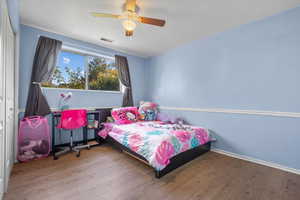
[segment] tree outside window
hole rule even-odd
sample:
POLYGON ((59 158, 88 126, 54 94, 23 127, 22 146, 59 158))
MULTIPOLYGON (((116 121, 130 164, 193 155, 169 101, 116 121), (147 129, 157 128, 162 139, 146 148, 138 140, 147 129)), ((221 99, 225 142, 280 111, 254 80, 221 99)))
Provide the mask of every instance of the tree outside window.
POLYGON ((54 71, 49 81, 41 85, 44 87, 57 88, 80 89, 93 90, 116 91, 120 91, 120 85, 118 77, 118 72, 116 68, 115 63, 113 59, 106 58, 98 56, 83 55, 78 53, 70 52, 66 51, 62 51, 59 56, 57 66, 54 71))

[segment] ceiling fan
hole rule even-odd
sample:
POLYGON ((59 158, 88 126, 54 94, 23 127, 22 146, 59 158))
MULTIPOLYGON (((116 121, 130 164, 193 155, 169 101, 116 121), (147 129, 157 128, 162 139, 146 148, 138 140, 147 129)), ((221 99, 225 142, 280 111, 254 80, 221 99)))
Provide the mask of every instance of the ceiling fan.
POLYGON ((141 23, 153 25, 162 27, 164 26, 166 21, 164 20, 139 16, 137 13, 138 8, 136 4, 136 0, 126 0, 125 7, 123 14, 119 15, 114 14, 100 13, 92 12, 91 15, 95 17, 112 18, 118 19, 122 20, 122 24, 124 29, 125 29, 125 35, 128 36, 132 36, 137 23, 139 22, 141 23))

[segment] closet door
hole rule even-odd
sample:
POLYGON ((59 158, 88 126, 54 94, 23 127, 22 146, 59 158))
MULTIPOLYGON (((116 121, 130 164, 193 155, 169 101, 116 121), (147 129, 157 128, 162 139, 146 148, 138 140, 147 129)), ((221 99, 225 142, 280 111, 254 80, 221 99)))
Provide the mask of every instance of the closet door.
POLYGON ((3 14, 4 6, 4 1, 0 0, 0 52, 0 198, 2 198, 4 192, 4 188, 5 160, 5 114, 6 110, 5 105, 5 82, 4 53, 4 40, 5 36, 4 13, 3 14))
POLYGON ((14 82, 15 84, 14 75, 14 44, 15 36, 11 26, 9 18, 7 13, 4 17, 6 26, 5 55, 5 77, 6 75, 5 84, 5 110, 6 108, 5 117, 5 133, 6 131, 5 138, 5 192, 7 188, 9 177, 12 167, 14 158, 13 159, 14 151, 13 153, 14 135, 14 112, 15 114, 14 105, 14 95, 15 87, 14 82))
POLYGON ((14 141, 14 130, 15 100, 15 84, 14 59, 15 44, 14 46, 15 37, 14 33, 13 33, 8 14, 7 6, 5 0, 0 0, 0 199, 2 198, 3 194, 7 189, 8 182, 13 163, 14 155, 13 149, 14 141))

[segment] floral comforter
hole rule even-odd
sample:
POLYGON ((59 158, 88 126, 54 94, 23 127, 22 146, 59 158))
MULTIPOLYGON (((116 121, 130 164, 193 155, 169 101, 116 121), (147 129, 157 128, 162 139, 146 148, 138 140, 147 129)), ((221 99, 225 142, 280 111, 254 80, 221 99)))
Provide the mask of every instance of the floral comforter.
POLYGON ((150 165, 157 170, 161 170, 168 165, 172 157, 180 153, 206 143, 210 141, 210 138, 208 130, 198 127, 186 125, 167 124, 159 121, 151 121, 147 122, 143 121, 129 124, 120 125, 112 123, 104 123, 104 128, 97 134, 105 139, 109 135, 121 144, 147 159, 150 165))

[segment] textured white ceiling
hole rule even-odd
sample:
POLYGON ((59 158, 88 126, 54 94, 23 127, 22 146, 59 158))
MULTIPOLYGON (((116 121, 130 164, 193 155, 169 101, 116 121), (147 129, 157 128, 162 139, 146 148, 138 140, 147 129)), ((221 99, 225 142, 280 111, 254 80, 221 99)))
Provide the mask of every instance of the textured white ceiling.
POLYGON ((77 39, 97 44, 108 47, 135 55, 146 57, 160 54, 179 45, 196 39, 200 39, 236 26, 260 19, 300 5, 300 0, 137 0, 140 10, 140 15, 144 16, 164 19, 167 21, 166 26, 162 28, 149 25, 139 24, 131 39, 124 36, 120 20, 103 18, 101 19, 94 18, 89 15, 90 11, 120 14, 125 0, 21 0, 21 23, 46 30, 62 34, 77 39), (115 41, 111 44, 99 41, 101 37, 109 38, 115 41))

